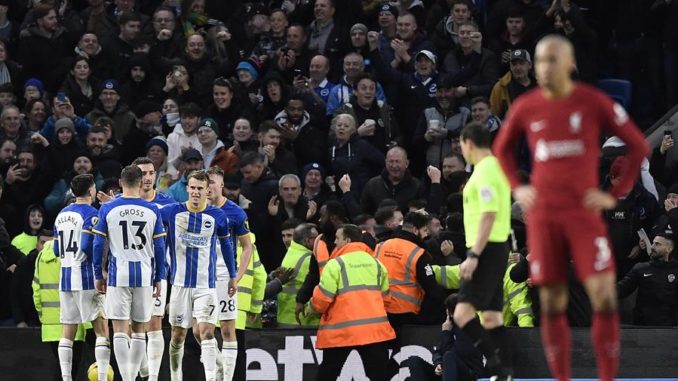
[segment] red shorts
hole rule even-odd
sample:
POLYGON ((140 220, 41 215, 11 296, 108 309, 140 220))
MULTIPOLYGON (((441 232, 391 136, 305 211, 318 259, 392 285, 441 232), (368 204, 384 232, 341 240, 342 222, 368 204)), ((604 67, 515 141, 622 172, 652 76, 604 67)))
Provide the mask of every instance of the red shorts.
POLYGON ((580 281, 586 280, 590 275, 607 272, 615 270, 614 258, 607 232, 606 225, 601 216, 586 210, 574 210, 549 213, 529 213, 527 220, 527 227, 528 247, 530 254, 530 277, 535 284, 560 284, 567 283, 569 262, 572 261, 580 281))

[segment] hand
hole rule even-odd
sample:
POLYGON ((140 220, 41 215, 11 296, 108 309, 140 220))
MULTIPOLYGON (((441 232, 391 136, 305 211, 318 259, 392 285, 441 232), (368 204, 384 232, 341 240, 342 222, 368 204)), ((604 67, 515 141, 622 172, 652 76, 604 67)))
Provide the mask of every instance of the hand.
POLYGON ((279 272, 277 273, 276 277, 283 285, 290 281, 291 279, 295 277, 294 270, 293 268, 283 268, 281 267, 279 272))
POLYGON ((296 303, 295 308, 295 318, 298 324, 301 325, 301 316, 306 317, 305 305, 300 303, 296 303))
POLYGON ((276 154, 275 149, 276 148, 271 145, 267 145, 262 147, 263 152, 266 156, 268 158, 268 162, 271 163, 275 160, 276 154))
POLYGON ((172 72, 170 72, 170 73, 166 75, 165 82, 163 89, 164 92, 168 92, 175 88, 177 85, 176 81, 172 72))
POLYGON ((639 239, 639 242, 638 247, 643 250, 646 250, 647 247, 645 241, 643 239, 639 239))
POLYGON ((95 280, 95 287, 98 293, 101 294, 105 294, 107 289, 106 279, 100 279, 99 280, 95 280))
POLYGON ((305 316, 309 316, 318 315, 320 314, 313 308, 312 304, 308 303, 305 307, 305 316))
POLYGON ((269 201, 268 206, 268 211, 269 215, 273 216, 277 216, 279 209, 279 203, 278 196, 274 194, 269 201))
POLYGON ((376 123, 371 123, 368 125, 367 123, 363 123, 362 125, 358 127, 357 131, 360 136, 370 136, 374 135, 376 127, 376 123))
POLYGON ((664 202, 664 205, 665 209, 667 212, 677 207, 678 205, 678 200, 672 199, 667 198, 664 202))
POLYGON ((455 92, 455 97, 460 98, 466 96, 468 93, 468 88, 464 86, 459 86, 455 89, 454 94, 455 92))
POLYGON ((635 259, 639 257, 640 255, 640 247, 638 246, 634 246, 631 250, 628 256, 629 259, 635 259))
POLYGON ((660 147, 660 152, 663 156, 668 150, 674 146, 674 141, 671 135, 664 135, 660 147))
POLYGON ((114 197, 113 190, 109 190, 108 194, 101 191, 98 191, 96 197, 100 204, 103 204, 110 201, 114 199, 114 197))
POLYGON ((589 189, 585 195, 583 201, 583 205, 587 208, 594 211, 599 212, 602 210, 606 210, 614 208, 617 202, 617 200, 612 196, 610 194, 597 189, 589 189))
POLYGON ((443 372, 442 364, 437 364, 434 369, 434 373, 438 376, 442 376, 443 372))
POLYGON ((232 297, 236 294, 237 288, 237 282, 235 278, 230 278, 228 284, 228 294, 231 298, 232 297))
POLYGON ((43 146, 44 147, 48 147, 50 143, 49 142, 46 138, 39 133, 35 132, 31 137, 31 141, 35 144, 39 144, 43 146))
POLYGON ((511 51, 509 50, 504 50, 501 55, 501 59, 502 63, 509 63, 510 61, 511 55, 511 51))
POLYGON ((571 7, 571 0, 561 0, 561 4, 560 2, 561 7, 565 13, 569 12, 569 11, 571 7))
POLYGON ((14 273, 17 266, 16 264, 11 264, 13 265, 8 266, 6 270, 7 271, 11 273, 14 273))
POLYGON ((427 174, 431 181, 431 183, 440 183, 441 179, 441 172, 437 167, 429 165, 427 168, 427 174))
POLYGON ((481 53, 482 47, 482 34, 479 32, 472 32, 470 37, 473 43, 473 50, 478 53, 481 53))
POLYGON ((246 317, 247 323, 248 323, 252 324, 256 322, 257 316, 258 314, 251 312, 247 311, 249 312, 246 312, 246 317))
POLYGON ((19 328, 28 328, 28 326, 26 322, 22 321, 22 322, 17 323, 16 327, 19 328))
POLYGON ((517 263, 520 261, 521 255, 520 253, 510 253, 509 258, 509 264, 516 263, 517 263))
POLYGON ((154 284, 153 293, 153 297, 155 298, 159 298, 161 295, 162 283, 160 282, 155 282, 154 284))
POLYGON ((339 181, 339 187, 342 192, 342 193, 346 193, 350 191, 352 183, 349 174, 344 174, 339 181))
POLYGON ((535 190, 532 186, 528 185, 522 185, 517 187, 513 191, 513 196, 520 206, 524 214, 530 209, 531 209, 534 204, 536 200, 537 195, 535 190))
POLYGON ((452 330, 453 326, 453 324, 449 316, 448 316, 444 323, 442 324, 441 329, 444 331, 448 331, 452 330))
POLYGON ((300 75, 296 76, 293 80, 293 86, 296 90, 307 92, 310 88, 308 82, 308 78, 300 75))
POLYGON ((159 41, 164 41, 169 40, 172 36, 172 31, 168 29, 163 29, 159 31, 156 37, 159 41))
POLYGON ((468 281, 472 279, 473 274, 476 269, 478 265, 478 258, 472 257, 468 257, 460 264, 460 275, 462 280, 468 281))
POLYGON ((370 51, 375 51, 378 47, 379 37, 379 33, 375 31, 369 31, 367 35, 368 43, 370 51))
POLYGON ((22 176, 20 176, 22 170, 19 168, 19 164, 15 164, 8 169, 5 180, 7 184, 11 185, 12 184, 18 179, 22 176))
POLYGON ((318 206, 316 202, 312 200, 309 200, 308 205, 308 209, 306 215, 306 220, 310 220, 316 213, 318 208, 318 206))
POLYGON ((327 176, 325 179, 325 183, 332 189, 334 189, 335 184, 335 180, 334 176, 327 176))
POLYGON ((454 245, 452 241, 448 240, 443 240, 445 241, 441 242, 440 248, 443 255, 446 256, 453 254, 454 250, 454 245))
POLYGON ((70 99, 66 101, 58 104, 56 108, 60 117, 65 117, 70 119, 74 119, 75 117, 74 106, 70 103, 70 99))

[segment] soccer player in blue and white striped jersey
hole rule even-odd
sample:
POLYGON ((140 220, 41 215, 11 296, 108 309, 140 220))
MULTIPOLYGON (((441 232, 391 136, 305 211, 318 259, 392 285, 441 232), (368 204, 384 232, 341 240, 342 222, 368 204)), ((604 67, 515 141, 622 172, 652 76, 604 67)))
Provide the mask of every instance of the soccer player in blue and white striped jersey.
MULTIPOLYGON (((159 372, 162 360, 165 344, 162 329, 162 321, 165 311, 168 288, 167 280, 165 278, 161 280, 161 294, 155 298, 153 308, 152 316, 147 328, 147 357, 142 359, 140 374, 141 377, 148 377, 148 381, 158 381, 159 372)), ((155 205, 159 208, 176 202, 172 197, 157 191, 155 187, 157 172, 151 159, 147 157, 139 157, 131 163, 141 168, 142 174, 142 181, 140 194, 141 198, 155 205)), ((169 261, 166 255, 166 270, 169 266, 169 261)))
POLYGON ((114 350, 123 381, 134 381, 142 359, 146 353, 145 326, 150 320, 153 307, 153 297, 160 295, 161 281, 165 276, 165 234, 159 210, 156 206, 140 198, 140 190, 142 173, 138 166, 131 165, 124 168, 121 173, 122 196, 102 205, 99 214, 99 221, 93 229, 95 234, 94 247, 94 266, 97 289, 107 293, 105 307, 106 315, 113 322, 114 336, 114 350), (109 244, 108 269, 108 288, 104 281, 102 268, 104 248, 107 239, 109 244), (130 319, 132 332, 131 343, 128 335, 130 319))
POLYGON ((108 326, 103 314, 103 295, 98 294, 94 282, 94 269, 91 255, 92 241, 92 227, 97 221, 97 210, 91 206, 96 194, 96 188, 92 174, 76 175, 70 182, 70 190, 76 197, 76 201, 62 210, 56 218, 54 228, 55 254, 61 258, 60 300, 61 310, 60 320, 63 325, 62 336, 59 343, 58 353, 63 380, 71 380, 72 362, 73 353, 72 348, 78 324, 92 322, 96 337, 95 358, 99 370, 98 381, 105 381, 110 359, 110 345, 108 337, 108 326))
POLYGON ((189 195, 188 202, 165 206, 161 211, 168 233, 167 241, 170 248, 170 281, 172 288, 170 297, 169 320, 172 327, 172 336, 169 351, 171 381, 179 381, 183 379, 182 368, 183 348, 187 331, 192 325, 194 317, 197 322, 201 342, 202 360, 207 381, 214 381, 216 377, 217 342, 213 335, 218 313, 218 299, 216 289, 216 273, 217 239, 223 249, 221 253, 228 269, 229 279, 227 293, 232 297, 236 291, 236 267, 234 253, 229 236, 228 219, 226 214, 220 209, 207 204, 209 178, 206 172, 202 170, 191 172, 188 176, 187 190, 189 195))

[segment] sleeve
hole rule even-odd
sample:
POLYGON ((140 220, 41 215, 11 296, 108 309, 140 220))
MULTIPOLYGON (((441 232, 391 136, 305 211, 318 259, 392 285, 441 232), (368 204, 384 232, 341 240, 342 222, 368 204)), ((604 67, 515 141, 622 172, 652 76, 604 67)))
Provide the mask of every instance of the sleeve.
POLYGON ((42 129, 40 130, 40 134, 53 144, 54 141, 54 137, 55 135, 54 130, 54 126, 55 122, 54 117, 50 116, 45 122, 42 129))
POLYGON ((343 193, 341 197, 341 201, 348 213, 349 218, 352 220, 356 217, 362 213, 360 206, 355 197, 353 191, 349 190, 348 192, 343 193))
MULTIPOLYGON (((84 252, 87 257, 91 259, 93 254, 93 245, 94 237, 93 228, 98 222, 98 218, 97 214, 93 212, 92 214, 87 216, 81 232, 80 243, 80 249, 84 252)), ((55 245, 55 252, 57 252, 59 245, 55 245)))
POLYGON ((40 252, 36 259, 35 269, 32 283, 33 297, 33 302, 37 312, 41 321, 42 316, 41 311, 42 313, 42 304, 40 291, 39 276, 39 271, 42 252, 40 252))
POLYGON ((98 221, 96 225, 92 230, 94 234, 93 251, 92 255, 94 267, 95 280, 99 280, 103 279, 103 257, 105 244, 108 230, 106 220, 107 210, 105 206, 100 209, 98 217, 98 221))
POLYGON ((521 184, 518 174, 518 164, 515 147, 519 139, 524 133, 524 126, 519 118, 523 102, 517 101, 511 106, 502 126, 499 130, 498 135, 493 147, 493 151, 500 163, 513 189, 521 184))
POLYGON ((639 270, 638 265, 635 265, 617 284, 617 288, 618 298, 622 299, 630 295, 638 288, 639 284, 639 270))
POLYGON ((153 239, 154 241, 155 276, 155 282, 159 282, 161 280, 166 278, 165 251, 165 238, 166 234, 163 226, 160 211, 156 209, 156 220, 153 239))
POLYGON ((258 314, 262 312, 263 306, 263 301, 265 296, 267 285, 266 286, 267 275, 266 271, 261 263, 257 254, 256 256, 253 255, 250 260, 254 262, 253 267, 254 273, 252 287, 252 296, 251 303, 250 312, 258 314))
POLYGON ((283 286, 280 280, 276 278, 273 279, 266 284, 265 293, 265 299, 270 299, 274 297, 282 291, 283 286))
POLYGON ((85 142, 88 133, 91 127, 91 126, 88 121, 84 118, 79 116, 76 116, 74 120, 74 126, 76 130, 78 137, 81 142, 85 142))
POLYGON ((480 205, 480 209, 481 213, 495 212, 499 211, 500 206, 499 205, 500 201, 498 193, 499 191, 495 180, 495 176, 491 176, 485 175, 480 178, 477 186, 478 198, 480 205))
MULTIPOLYGON (((54 252, 56 257, 60 257, 59 244, 59 238, 57 229, 55 224, 54 228, 53 226, 53 230, 54 252)), ((82 235, 80 241, 82 247, 82 235)))
POLYGON ((330 94, 326 106, 326 115, 331 116, 334 114, 335 110, 341 106, 342 101, 339 95, 339 91, 337 91, 337 86, 341 86, 341 84, 338 84, 330 90, 330 94))
POLYGON ((459 265, 450 266, 444 265, 446 266, 430 265, 435 275, 436 282, 444 288, 447 289, 459 289, 460 285, 460 270, 459 265))
POLYGON ((625 155, 629 162, 629 170, 623 171, 618 184, 609 191, 614 197, 618 198, 624 195, 634 184, 639 174, 641 163, 649 154, 649 146, 644 136, 638 127, 631 119, 623 107, 619 104, 609 99, 601 94, 600 99, 603 104, 601 108, 604 120, 604 126, 615 135, 623 140, 628 148, 628 153, 625 155))
POLYGON ((425 298, 433 305, 442 305, 443 303, 444 295, 442 290, 436 279, 432 266, 429 253, 426 253, 418 259, 416 266, 416 271, 417 281, 425 291, 425 298))
MULTIPOLYGON (((322 276, 321 275, 319 283, 314 290, 310 302, 314 309, 322 314, 327 310, 334 300, 339 286, 339 281, 336 273, 338 272, 338 264, 336 260, 328 262, 324 269, 322 276)), ((386 282, 386 287, 388 290, 388 282, 386 282)))
POLYGON ((235 234, 239 237, 246 235, 248 235, 250 232, 246 213, 241 209, 238 212, 238 221, 236 221, 235 228, 235 234))
POLYGON ((228 219, 224 213, 220 211, 220 216, 218 219, 218 225, 217 232, 219 241, 221 245, 221 252, 228 270, 230 278, 233 279, 237 277, 235 254, 230 237, 228 229, 228 219))
POLYGON ((524 282, 528 279, 529 275, 528 262, 525 257, 521 256, 520 261, 513 266, 509 271, 510 277, 513 282, 518 283, 524 282))

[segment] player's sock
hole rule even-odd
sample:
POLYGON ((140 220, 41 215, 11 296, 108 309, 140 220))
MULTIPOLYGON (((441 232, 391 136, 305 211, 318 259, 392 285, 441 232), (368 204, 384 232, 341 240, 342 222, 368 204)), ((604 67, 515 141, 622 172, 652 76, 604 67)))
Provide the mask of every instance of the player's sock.
POLYGON ((224 363, 217 343, 216 354, 216 380, 218 381, 222 381, 224 376, 224 363))
POLYGON ((498 350, 496 345, 480 323, 480 319, 476 316, 465 325, 462 330, 472 341, 474 345, 487 359, 487 368, 491 369, 497 367, 499 367, 501 362, 498 355, 498 350))
POLYGON ((110 360, 110 343, 107 337, 97 337, 95 347, 95 356, 96 362, 98 369, 98 381, 107 381, 107 377, 110 360))
MULTIPOLYGON (((130 344, 129 355, 129 361, 130 373, 132 377, 131 380, 134 381, 136 376, 139 372, 142 361, 146 358, 146 337, 145 333, 132 333, 130 344)), ((144 376, 148 376, 148 367, 146 367, 146 375, 144 376)))
POLYGON ((141 356, 141 361, 138 374, 143 379, 148 379, 149 377, 149 366, 148 362, 147 353, 144 353, 142 357, 141 356))
POLYGON ((115 356, 123 381, 129 381, 131 376, 130 357, 130 338, 127 334, 122 332, 117 332, 119 333, 114 333, 113 340, 113 344, 115 356))
POLYGON ((61 338, 58 345, 58 354, 61 372, 62 378, 65 381, 72 381, 72 368, 73 346, 73 341, 65 338, 61 338))
POLYGON ((170 341, 169 351, 170 363, 170 367, 171 381, 182 381, 183 377, 182 366, 183 357, 184 353, 184 343, 176 344, 170 341))
POLYGON ((512 374, 512 354, 510 350, 510 346, 507 341, 506 334, 506 330, 503 325, 498 327, 486 330, 493 343, 498 346, 500 360, 501 360, 502 367, 512 374))
POLYGON ((209 340, 202 340, 201 345, 201 350, 206 381, 215 381, 216 377, 216 368, 217 346, 217 340, 213 338, 209 340))
POLYGON ((613 380, 617 372, 619 361, 620 344, 619 329, 619 316, 618 311, 599 311, 593 313, 592 326, 592 342, 596 355, 599 379, 603 381, 609 381, 613 380))
POLYGON ((221 356, 223 358, 224 374, 223 381, 232 381, 235 368, 236 364, 238 349, 238 344, 236 340, 231 342, 223 342, 221 356))
POLYGON ((151 331, 147 333, 148 340, 147 349, 149 376, 149 381, 158 381, 159 372, 162 360, 164 349, 164 339, 162 331, 151 331))
POLYGON ((559 381, 570 380, 570 359, 571 341, 569 323, 565 313, 559 313, 557 314, 542 314, 541 321, 541 331, 542 341, 548 363, 554 378, 559 381))

